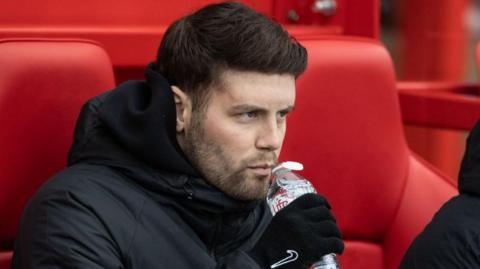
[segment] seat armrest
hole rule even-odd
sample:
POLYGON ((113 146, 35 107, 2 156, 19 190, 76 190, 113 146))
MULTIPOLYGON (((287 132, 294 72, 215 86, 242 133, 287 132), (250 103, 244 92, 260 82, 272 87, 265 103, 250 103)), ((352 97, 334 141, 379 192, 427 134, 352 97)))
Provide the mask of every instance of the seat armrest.
POLYGON ((402 116, 404 123, 432 127, 465 130, 470 130, 480 117, 480 85, 474 84, 462 84, 431 82, 401 82, 397 83, 402 116))

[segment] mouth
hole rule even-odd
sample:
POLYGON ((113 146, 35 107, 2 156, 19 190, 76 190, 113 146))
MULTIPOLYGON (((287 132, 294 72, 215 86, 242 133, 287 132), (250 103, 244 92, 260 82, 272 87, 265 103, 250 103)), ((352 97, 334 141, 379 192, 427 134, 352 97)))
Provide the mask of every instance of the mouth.
POLYGON ((248 166, 248 169, 252 171, 255 174, 259 176, 270 176, 272 170, 273 164, 257 164, 259 165, 254 165, 248 166))

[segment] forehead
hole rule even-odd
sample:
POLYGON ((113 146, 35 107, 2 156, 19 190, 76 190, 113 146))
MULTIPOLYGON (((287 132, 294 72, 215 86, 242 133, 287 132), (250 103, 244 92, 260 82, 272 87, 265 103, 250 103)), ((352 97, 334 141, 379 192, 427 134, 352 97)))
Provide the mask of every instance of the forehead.
POLYGON ((213 93, 213 97, 211 101, 226 102, 225 105, 236 105, 246 103, 259 106, 278 106, 293 105, 295 98, 295 79, 293 75, 287 74, 268 74, 257 72, 248 71, 226 70, 220 75, 216 89, 213 93))

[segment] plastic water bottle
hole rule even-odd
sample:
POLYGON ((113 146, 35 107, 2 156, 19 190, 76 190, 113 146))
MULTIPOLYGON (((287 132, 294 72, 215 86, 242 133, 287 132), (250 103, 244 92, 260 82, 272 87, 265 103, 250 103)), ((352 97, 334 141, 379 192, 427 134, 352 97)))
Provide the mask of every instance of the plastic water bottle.
MULTIPOLYGON (((306 179, 291 170, 303 170, 303 164, 296 162, 283 162, 272 169, 272 184, 267 195, 267 202, 273 215, 297 198, 304 194, 311 193, 316 193, 316 191, 312 184, 306 179)), ((338 261, 334 253, 330 253, 322 257, 320 261, 315 262, 310 268, 313 269, 340 269, 338 261)))

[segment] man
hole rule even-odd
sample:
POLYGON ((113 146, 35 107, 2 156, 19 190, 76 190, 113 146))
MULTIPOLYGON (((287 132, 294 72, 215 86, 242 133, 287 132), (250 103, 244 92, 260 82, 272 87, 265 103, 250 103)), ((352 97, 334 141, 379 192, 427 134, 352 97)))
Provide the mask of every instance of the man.
POLYGON ((466 151, 461 164, 458 185, 460 194, 446 202, 422 232, 413 242, 407 251, 400 266, 401 269, 448 269, 480 268, 480 121, 476 125, 472 130, 467 140, 466 151))
POLYGON ((74 142, 70 152, 68 168, 51 179, 33 197, 24 213, 15 247, 13 268, 269 268, 275 263, 280 268, 306 268, 326 253, 343 252, 343 243, 327 202, 318 195, 304 195, 272 218, 266 205, 265 196, 270 183, 271 169, 277 160, 285 133, 287 114, 294 108, 295 80, 306 68, 306 51, 277 24, 239 3, 223 3, 208 6, 173 23, 168 29, 160 46, 157 61, 146 68, 146 81, 130 81, 88 102, 83 108, 76 127, 74 142), (287 258, 293 249, 299 257, 287 258))

